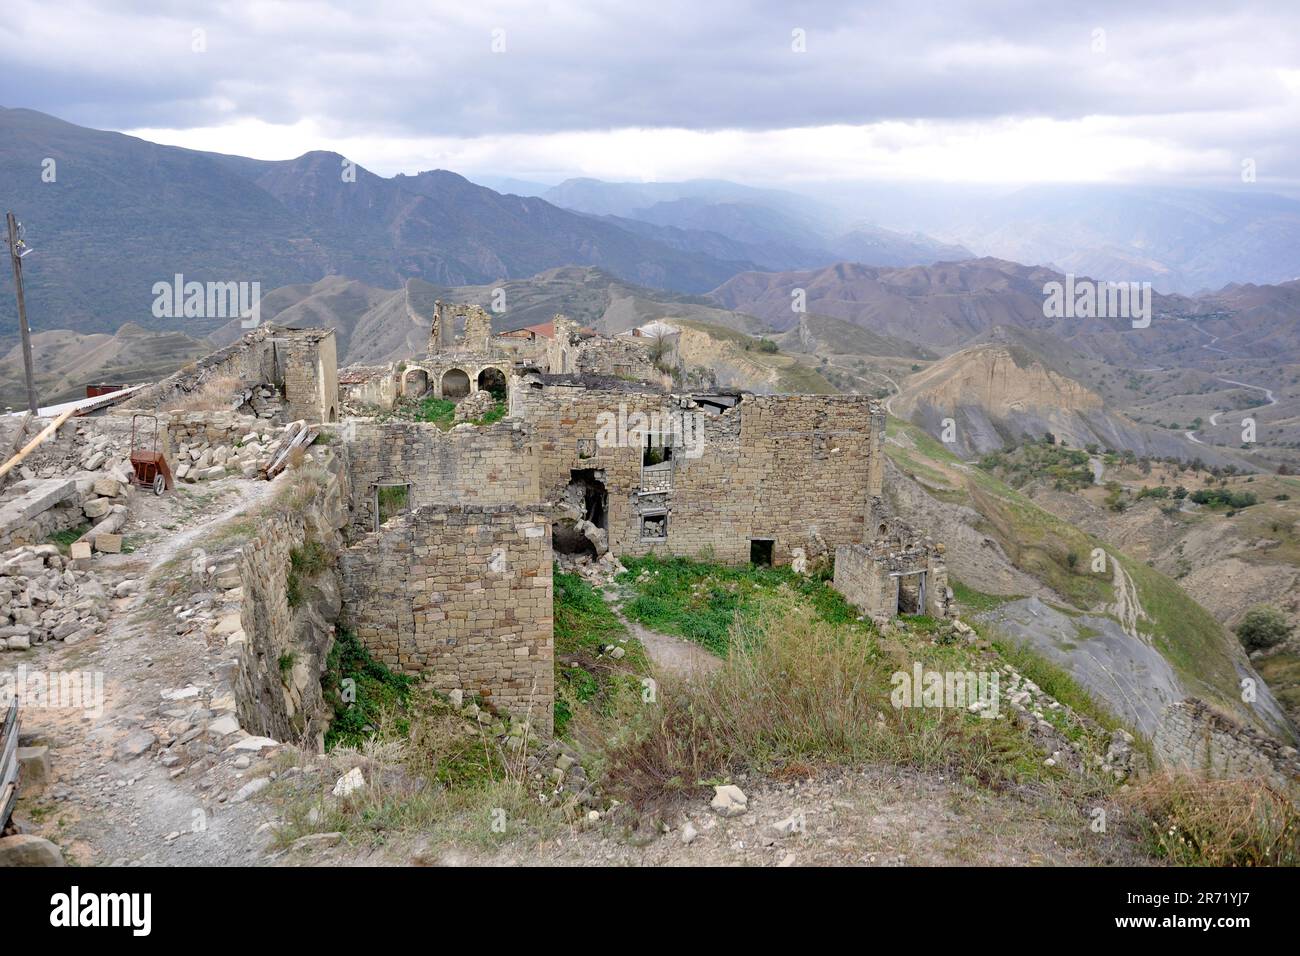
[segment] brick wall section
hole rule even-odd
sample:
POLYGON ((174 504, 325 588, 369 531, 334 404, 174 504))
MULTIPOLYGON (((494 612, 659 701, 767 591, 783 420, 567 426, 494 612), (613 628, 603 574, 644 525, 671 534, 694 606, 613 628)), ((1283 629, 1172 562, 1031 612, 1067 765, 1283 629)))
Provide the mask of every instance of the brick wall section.
POLYGON ((432 423, 404 422, 349 422, 346 427, 351 435, 346 444, 353 497, 351 534, 355 537, 375 530, 375 487, 379 484, 411 484, 409 503, 412 508, 437 504, 533 504, 538 502, 538 462, 527 426, 517 420, 508 419, 486 426, 460 426, 445 433, 432 423))
POLYGON ((524 384, 512 392, 512 410, 536 430, 542 500, 559 499, 574 469, 602 470, 608 498, 610 548, 617 554, 639 554, 658 549, 672 554, 697 555, 709 549, 717 559, 735 564, 749 561, 751 538, 774 539, 774 560, 787 563, 795 546, 807 549, 810 555, 839 544, 863 541, 873 487, 878 488, 884 459, 874 435, 884 433, 883 411, 879 404, 860 396, 746 396, 738 406, 718 415, 704 414, 702 455, 690 459, 682 448, 676 452, 670 493, 642 495, 641 447, 596 447, 593 457, 579 458, 577 440, 598 438, 603 414, 617 418, 621 403, 628 414, 696 413, 686 398, 636 390, 596 389, 550 384, 537 388, 524 384), (667 540, 642 539, 641 513, 663 507, 670 511, 667 540))
POLYGON ((552 730, 553 682, 552 552, 548 518, 539 510, 509 506, 430 506, 391 520, 340 555, 345 621, 375 657, 394 670, 419 676, 437 691, 461 690, 498 710, 529 720, 546 734, 552 730))
POLYGON ((1190 698, 1170 705, 1165 709, 1153 739, 1154 748, 1161 762, 1172 768, 1198 772, 1216 778, 1264 775, 1279 783, 1294 783, 1300 779, 1300 760, 1295 749, 1251 728, 1238 724, 1215 711, 1198 699, 1190 698))

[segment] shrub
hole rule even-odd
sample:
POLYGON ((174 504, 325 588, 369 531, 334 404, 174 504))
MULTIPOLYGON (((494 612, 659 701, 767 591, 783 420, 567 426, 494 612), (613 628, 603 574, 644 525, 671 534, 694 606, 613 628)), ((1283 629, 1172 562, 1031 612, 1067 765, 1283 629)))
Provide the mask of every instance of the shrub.
POLYGON ((1270 605, 1260 605, 1247 612, 1235 630, 1242 645, 1249 651, 1265 649, 1275 646, 1285 641, 1291 634, 1292 626, 1280 610, 1270 605))
POLYGON ((751 619, 739 618, 729 644, 730 656, 719 670, 684 682, 664 676, 656 705, 647 709, 631 736, 609 752, 606 781, 611 793, 643 810, 743 771, 765 773, 792 766, 853 766, 874 762, 959 774, 981 784, 1002 785, 1024 773, 1038 773, 1041 760, 1009 722, 982 720, 958 708, 895 708, 890 701, 890 674, 903 665, 883 650, 873 629, 828 623, 815 609, 799 603, 790 608, 767 608, 751 619))

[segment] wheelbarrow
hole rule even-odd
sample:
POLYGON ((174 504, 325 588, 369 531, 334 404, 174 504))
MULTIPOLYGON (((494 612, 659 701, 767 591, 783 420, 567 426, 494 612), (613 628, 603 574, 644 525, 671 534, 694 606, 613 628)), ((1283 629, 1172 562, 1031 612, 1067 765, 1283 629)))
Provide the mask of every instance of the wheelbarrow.
POLYGON ((158 418, 152 415, 138 414, 132 416, 131 450, 130 459, 133 470, 130 480, 134 485, 152 489, 155 495, 161 495, 163 491, 174 488, 174 481, 171 470, 158 443, 158 418), (153 430, 149 433, 150 426, 145 424, 138 435, 137 419, 150 419, 153 430))

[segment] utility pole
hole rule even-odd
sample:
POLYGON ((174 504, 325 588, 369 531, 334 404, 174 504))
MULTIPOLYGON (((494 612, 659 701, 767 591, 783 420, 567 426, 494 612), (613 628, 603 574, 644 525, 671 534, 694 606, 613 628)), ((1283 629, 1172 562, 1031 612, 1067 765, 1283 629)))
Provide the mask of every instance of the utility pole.
POLYGON ((34 381, 33 362, 29 328, 26 315, 22 275, 21 259, 31 250, 25 250, 25 245, 19 235, 19 229, 13 212, 7 212, 8 244, 12 262, 23 353, 29 411, 33 418, 37 417, 39 409, 34 381))

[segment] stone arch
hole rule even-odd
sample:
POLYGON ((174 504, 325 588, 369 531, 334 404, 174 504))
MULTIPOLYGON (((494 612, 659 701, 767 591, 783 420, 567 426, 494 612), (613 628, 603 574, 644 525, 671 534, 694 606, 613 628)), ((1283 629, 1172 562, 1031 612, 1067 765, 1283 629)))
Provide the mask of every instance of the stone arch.
POLYGON ((440 385, 440 395, 446 399, 459 399, 468 396, 470 389, 470 376, 461 368, 450 368, 443 374, 440 385))
POLYGON ((401 387, 401 396, 417 398, 426 393, 430 387, 430 377, 428 371, 417 366, 406 369, 403 375, 401 387))
POLYGON ((477 378, 477 389, 489 391, 499 400, 504 399, 507 394, 507 378, 502 370, 494 366, 487 366, 480 371, 477 378))

